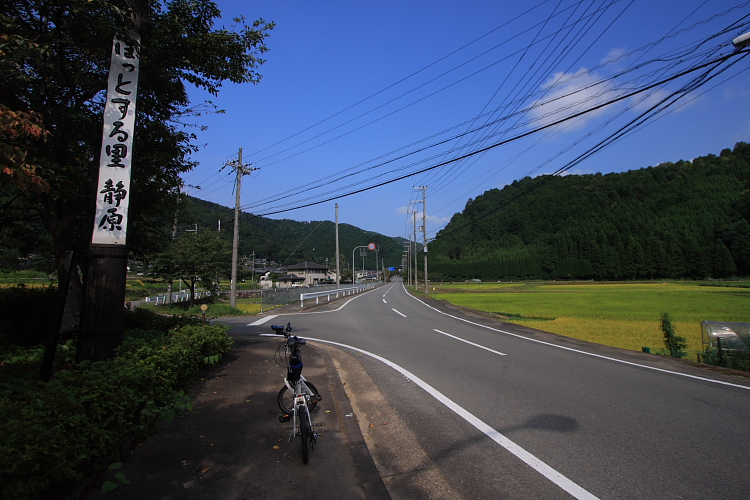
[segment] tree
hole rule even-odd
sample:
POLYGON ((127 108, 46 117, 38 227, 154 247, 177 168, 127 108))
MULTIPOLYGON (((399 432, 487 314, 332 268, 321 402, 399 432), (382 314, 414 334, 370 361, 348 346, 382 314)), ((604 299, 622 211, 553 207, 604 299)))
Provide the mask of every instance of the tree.
POLYGON ((221 237, 217 231, 204 231, 187 233, 172 241, 168 249, 157 258, 151 270, 151 274, 170 283, 179 278, 189 284, 191 292, 190 305, 194 303, 196 285, 199 281, 205 289, 215 292, 219 274, 227 271, 230 266, 231 258, 231 243, 221 237))
MULTIPOLYGON (((132 7, 124 0, 12 0, 6 3, 0 18, 0 162, 0 232, 22 219, 23 224, 39 224, 49 236, 59 268, 66 250, 86 251, 93 228, 93 202, 102 131, 102 115, 113 35, 132 29, 132 7)), ((213 28, 221 12, 210 0, 163 0, 144 2, 139 90, 137 109, 128 245, 136 255, 158 250, 165 239, 182 174, 195 166, 188 156, 197 149, 188 122, 213 109, 210 102, 195 106, 190 103, 186 88, 187 83, 216 95, 225 81, 256 84, 261 80, 256 68, 264 62, 260 57, 268 49, 264 42, 274 24, 260 20, 248 25, 243 17, 234 19, 232 27, 213 28)))

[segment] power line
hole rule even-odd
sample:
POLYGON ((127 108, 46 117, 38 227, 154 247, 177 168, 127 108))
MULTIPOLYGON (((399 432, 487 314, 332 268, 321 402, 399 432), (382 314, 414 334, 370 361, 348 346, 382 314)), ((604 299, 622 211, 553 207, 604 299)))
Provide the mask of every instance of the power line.
MULTIPOLYGON (((312 185, 308 184, 261 200, 257 201, 252 205, 243 208, 250 209, 262 206, 279 199, 280 197, 289 195, 293 196, 302 192, 308 192, 324 185, 329 185, 332 178, 340 176, 332 182, 336 182, 348 177, 361 173, 372 168, 377 168, 392 162, 403 158, 409 155, 402 155, 390 161, 381 163, 369 168, 356 171, 357 166, 347 169, 336 174, 332 174, 318 181, 312 185), (341 175, 347 172, 351 172, 349 174, 341 175)), ((660 60, 656 59, 632 67, 613 76, 603 80, 597 81, 592 84, 576 90, 577 92, 590 87, 601 84, 606 81, 610 81, 622 75, 636 70, 659 61, 660 60)), ((410 148, 419 143, 441 134, 446 131, 440 133, 421 140, 387 154, 378 158, 386 157, 398 151, 410 148)), ((662 40, 680 33, 685 32, 706 21, 702 21, 671 35, 662 37, 662 40)), ((555 86, 560 85, 581 76, 581 74, 576 74, 567 79, 556 82, 555 86)), ((638 51, 646 48, 655 46, 659 41, 648 44, 642 48, 629 52, 632 54, 638 51)), ((613 61, 619 60, 628 54, 598 65, 601 67, 613 61)), ((733 9, 729 9, 723 13, 711 17, 725 15, 733 9)), ((423 151, 427 148, 421 148, 411 153, 413 154, 423 151)), ((446 141, 442 141, 427 147, 433 147, 446 141)), ((462 126, 477 119, 473 119, 458 126, 462 126)), ((448 139, 451 140, 461 136, 460 134, 448 139)), ((568 96, 563 94, 557 98, 560 99, 568 96)), ((497 111, 506 106, 502 106, 492 111, 497 111)), ((543 92, 549 92, 551 89, 543 89, 543 92)), ((374 160, 358 165, 361 166, 373 161, 374 160)), ((521 99, 513 102, 518 103, 524 99, 521 99)), ((533 108, 526 108, 527 111, 533 108)), ((498 121, 493 122, 498 124, 498 121)), ((452 127, 450 130, 457 127, 452 127)))
POLYGON ((632 97, 662 84, 711 65, 722 63, 740 53, 733 53, 715 59, 707 63, 680 72, 665 79, 632 92, 627 93, 568 116, 510 138, 506 139, 472 152, 466 154, 458 158, 437 164, 372 185, 351 191, 347 193, 330 197, 325 199, 278 210, 263 213, 258 215, 267 216, 316 205, 355 194, 398 181, 430 170, 483 152, 501 146, 563 123, 570 120, 632 97))

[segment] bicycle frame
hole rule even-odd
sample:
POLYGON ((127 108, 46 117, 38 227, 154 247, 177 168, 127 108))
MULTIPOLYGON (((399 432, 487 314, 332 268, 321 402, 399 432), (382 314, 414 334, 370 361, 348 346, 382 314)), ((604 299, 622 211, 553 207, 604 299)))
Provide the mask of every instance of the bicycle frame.
POLYGON ((284 336, 285 355, 287 374, 284 379, 285 386, 279 392, 277 399, 279 406, 285 414, 279 417, 280 422, 287 422, 292 419, 293 426, 288 442, 292 442, 296 436, 300 437, 302 444, 303 461, 306 465, 308 461, 309 450, 313 449, 317 441, 318 435, 313 426, 310 410, 321 399, 314 385, 308 382, 302 374, 303 363, 299 347, 306 344, 306 340, 290 335, 291 327, 288 323, 286 328, 279 326, 271 326, 275 333, 284 336), (287 389, 292 396, 293 400, 291 406, 284 402, 284 395, 287 389))
MULTIPOLYGON (((284 381, 287 387, 294 396, 293 427, 292 432, 288 441, 290 444, 296 436, 301 435, 300 426, 301 419, 299 418, 300 412, 305 412, 309 422, 312 422, 309 411, 308 404, 308 400, 312 391, 307 388, 304 377, 300 374, 300 379, 294 382, 291 382, 285 379, 284 381), (307 393, 303 392, 303 387, 306 389, 307 393)), ((317 433, 313 430, 313 442, 317 440, 317 433)))

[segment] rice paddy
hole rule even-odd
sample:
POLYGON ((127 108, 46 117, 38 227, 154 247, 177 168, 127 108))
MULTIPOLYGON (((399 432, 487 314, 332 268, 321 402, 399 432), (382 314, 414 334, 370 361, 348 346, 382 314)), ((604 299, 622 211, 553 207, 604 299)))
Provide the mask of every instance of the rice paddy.
POLYGON ((496 314, 510 322, 574 338, 632 350, 639 350, 643 347, 659 348, 663 347, 659 316, 664 312, 669 313, 678 334, 688 340, 688 351, 702 351, 701 322, 705 320, 714 321, 750 322, 750 288, 692 283, 555 283, 488 283, 445 285, 436 286, 434 298, 446 300, 457 305, 496 314))

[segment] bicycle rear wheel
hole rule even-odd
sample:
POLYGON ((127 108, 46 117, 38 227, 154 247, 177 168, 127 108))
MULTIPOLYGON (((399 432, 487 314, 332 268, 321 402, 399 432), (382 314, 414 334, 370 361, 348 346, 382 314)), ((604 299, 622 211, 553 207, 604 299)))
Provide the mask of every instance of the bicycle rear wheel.
MULTIPOLYGON (((277 396, 277 402, 280 409, 286 414, 292 415, 294 408, 294 398, 293 394, 285 385, 280 390, 277 396)), ((311 382, 307 381, 305 383, 313 394, 317 395, 319 393, 316 387, 311 382)), ((317 405, 317 401, 312 401, 308 403, 308 407, 311 411, 317 405)))
POLYGON ((309 442, 311 430, 310 424, 307 412, 303 407, 298 409, 299 417, 300 432, 300 436, 302 443, 302 449, 303 463, 306 464, 308 463, 309 455, 309 442))

